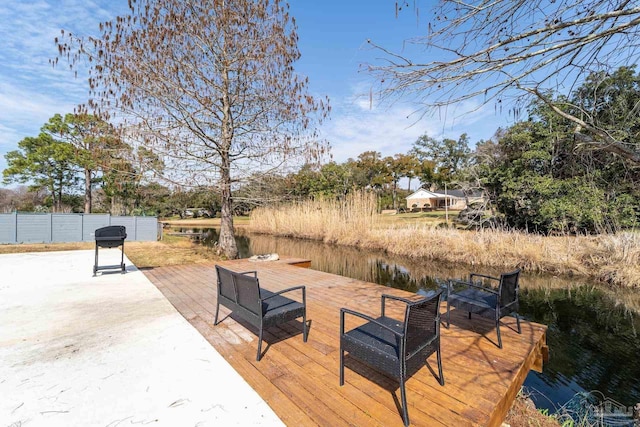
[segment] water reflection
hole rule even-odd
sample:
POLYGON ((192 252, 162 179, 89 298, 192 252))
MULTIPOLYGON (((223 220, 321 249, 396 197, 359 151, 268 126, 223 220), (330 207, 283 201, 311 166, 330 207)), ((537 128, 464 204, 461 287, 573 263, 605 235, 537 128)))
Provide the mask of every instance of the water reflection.
POLYGON ((521 300, 521 312, 529 319, 549 325, 547 341, 551 351, 551 360, 545 365, 543 374, 530 375, 525 384, 543 393, 536 399, 540 406, 552 409, 558 404, 563 404, 577 392, 597 390, 626 406, 632 406, 640 401, 640 365, 637 360, 640 350, 640 341, 638 334, 640 323, 638 316, 621 305, 617 305, 600 288, 593 286, 584 286, 574 289, 528 289, 524 291, 521 300))
MULTIPOLYGON (((465 269, 450 265, 418 262, 375 251, 365 251, 338 245, 326 245, 313 240, 294 239, 261 235, 248 235, 240 232, 236 239, 240 259, 256 254, 277 253, 282 256, 311 259, 311 268, 318 270, 415 292, 420 289, 435 289, 441 281, 450 278, 463 278, 468 276, 469 272, 465 269)), ((214 244, 218 238, 218 231, 210 228, 202 242, 208 245, 214 244)), ((496 271, 484 270, 480 272, 494 274, 496 271)))
MULTIPOLYGON (((521 303, 521 315, 526 319, 548 325, 547 341, 550 348, 550 361, 545 365, 543 374, 530 373, 524 384, 534 390, 533 398, 538 406, 553 411, 570 400, 578 392, 596 390, 626 406, 633 406, 640 401, 640 364, 636 361, 640 352, 640 321, 636 313, 640 312, 637 294, 617 294, 583 281, 525 274, 522 278, 521 303)), ((241 258, 255 254, 274 253, 284 256, 310 259, 314 269, 415 292, 434 289, 450 278, 464 278, 468 276, 468 267, 420 261, 373 251, 365 251, 348 247, 327 245, 314 241, 259 235, 240 234, 236 239, 241 258)), ((208 230, 203 244, 211 244, 217 240, 217 230, 208 230)), ((498 270, 486 269, 473 269, 480 273, 498 275, 498 270)))

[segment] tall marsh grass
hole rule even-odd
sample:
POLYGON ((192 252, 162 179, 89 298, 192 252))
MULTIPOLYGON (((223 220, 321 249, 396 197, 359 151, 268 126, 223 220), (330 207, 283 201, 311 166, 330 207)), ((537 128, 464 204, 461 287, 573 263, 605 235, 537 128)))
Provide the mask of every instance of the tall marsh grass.
POLYGON ((589 236, 542 236, 515 231, 493 230, 470 231, 436 227, 426 224, 381 222, 377 220, 375 195, 364 193, 356 193, 341 201, 322 199, 272 207, 263 207, 253 211, 248 228, 252 232, 319 240, 327 242, 380 250, 417 259, 461 263, 470 266, 482 266, 508 268, 520 267, 528 271, 565 275, 578 275, 593 278, 607 283, 632 287, 640 287, 640 232, 623 232, 613 235, 589 236))
POLYGON ((364 192, 357 192, 347 195, 343 200, 327 199, 315 199, 269 207, 257 208, 252 212, 248 229, 253 232, 319 240, 329 243, 352 245, 360 243, 360 237, 367 234, 375 226, 377 203, 375 195, 364 192))

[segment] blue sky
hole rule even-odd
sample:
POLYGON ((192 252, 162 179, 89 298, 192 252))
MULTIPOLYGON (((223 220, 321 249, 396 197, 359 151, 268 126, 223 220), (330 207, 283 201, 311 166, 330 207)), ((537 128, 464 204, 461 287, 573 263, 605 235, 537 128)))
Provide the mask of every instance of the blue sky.
MULTIPOLYGON (((426 132, 435 137, 457 137, 465 131, 473 142, 491 137, 497 128, 508 124, 508 117, 496 115, 491 104, 466 115, 461 114, 478 106, 460 106, 446 114, 426 116, 416 123, 415 106, 408 102, 397 101, 393 104, 369 103, 371 77, 359 67, 365 63, 375 61, 380 54, 370 49, 366 42, 368 38, 393 51, 402 51, 404 40, 424 34, 427 18, 422 18, 419 26, 413 11, 395 17, 395 0, 292 0, 291 13, 297 21, 302 57, 296 66, 299 73, 310 77, 310 91, 315 95, 330 97, 332 108, 331 118, 321 128, 322 135, 331 142, 333 159, 340 162, 368 150, 375 150, 387 155, 407 152, 417 137, 426 132)), ((0 52, 0 170, 6 167, 4 153, 14 149, 22 138, 37 135, 41 126, 54 114, 72 112, 75 105, 87 100, 86 80, 77 78, 64 66, 53 69, 47 62, 57 54, 54 39, 62 29, 84 35, 98 35, 98 23, 112 18, 127 11, 127 0, 14 0, 0 3, 0 37, 3 41, 0 52)), ((427 17, 430 2, 422 1, 421 16, 427 17)), ((425 55, 423 61, 431 59, 425 55)))

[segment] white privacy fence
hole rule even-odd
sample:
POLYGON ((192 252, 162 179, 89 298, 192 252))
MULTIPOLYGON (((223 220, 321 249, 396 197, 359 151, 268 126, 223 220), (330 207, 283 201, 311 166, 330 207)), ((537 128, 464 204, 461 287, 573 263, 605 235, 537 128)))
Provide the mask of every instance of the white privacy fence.
POLYGON ((77 214, 51 213, 47 214, 29 213, 12 213, 8 214, 0 214, 0 243, 4 244, 11 243, 46 243, 94 241, 94 231, 99 228, 112 225, 121 225, 126 227, 128 241, 154 241, 158 239, 158 222, 157 217, 113 216, 109 214, 77 214))

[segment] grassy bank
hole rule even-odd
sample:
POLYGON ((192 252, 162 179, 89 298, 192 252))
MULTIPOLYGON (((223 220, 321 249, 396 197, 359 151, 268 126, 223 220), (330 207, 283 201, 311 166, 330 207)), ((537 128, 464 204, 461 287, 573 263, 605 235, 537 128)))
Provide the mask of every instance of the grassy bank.
POLYGON ((625 232, 614 235, 586 236, 542 236, 513 231, 488 230, 474 231, 461 230, 434 226, 431 222, 405 221, 399 216, 393 219, 383 218, 375 213, 376 202, 372 195, 356 194, 341 202, 330 200, 318 200, 274 207, 265 207, 254 210, 247 230, 252 232, 320 240, 326 242, 379 250, 412 258, 510 269, 519 266, 527 271, 565 275, 580 275, 611 284, 640 288, 640 232, 625 232))
MULTIPOLYGON (((125 253, 132 263, 139 268, 210 262, 221 259, 213 249, 194 243, 189 238, 170 236, 166 236, 162 241, 152 242, 125 242, 125 253)), ((96 244, 92 242, 79 242, 75 243, 34 244, 0 245, 0 254, 78 250, 93 250, 96 244)))
POLYGON ((125 244, 125 253, 132 263, 139 268, 154 267, 199 263, 208 263, 222 259, 214 249, 194 242, 189 238, 173 236, 165 236, 162 241, 152 242, 131 242, 125 244))
MULTIPOLYGON (((189 218, 185 219, 175 218, 171 218, 169 219, 163 219, 161 222, 165 223, 174 227, 197 227, 201 228, 214 227, 220 227, 220 218, 189 218)), ((234 216, 234 227, 243 227, 249 224, 249 217, 245 216, 234 216)))

